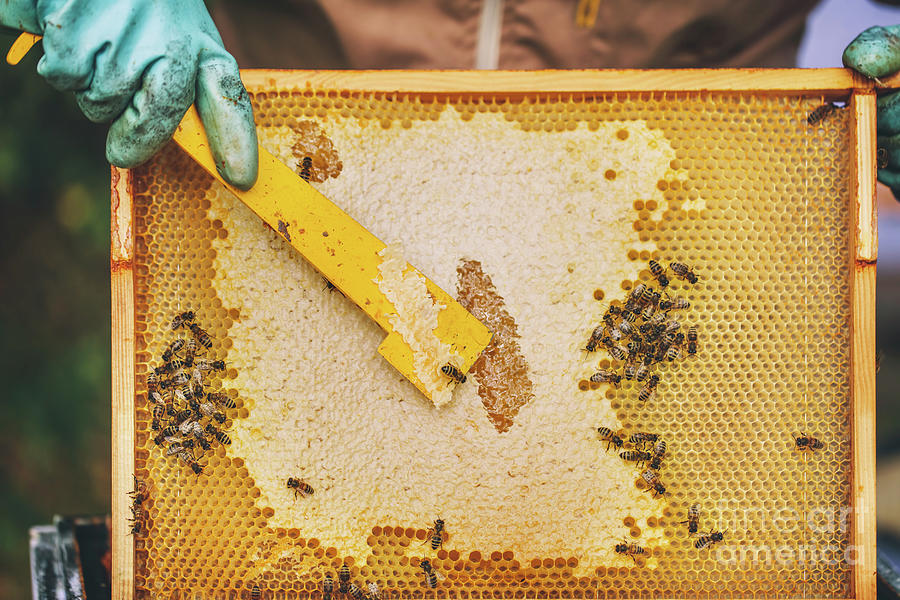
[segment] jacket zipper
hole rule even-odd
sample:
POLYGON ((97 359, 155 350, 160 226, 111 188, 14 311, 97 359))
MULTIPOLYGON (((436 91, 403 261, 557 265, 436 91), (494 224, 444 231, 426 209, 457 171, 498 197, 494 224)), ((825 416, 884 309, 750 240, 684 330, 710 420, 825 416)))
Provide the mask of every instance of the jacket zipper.
POLYGON ((475 69, 498 69, 500 47, 503 7, 503 0, 484 0, 480 17, 476 51, 475 69))

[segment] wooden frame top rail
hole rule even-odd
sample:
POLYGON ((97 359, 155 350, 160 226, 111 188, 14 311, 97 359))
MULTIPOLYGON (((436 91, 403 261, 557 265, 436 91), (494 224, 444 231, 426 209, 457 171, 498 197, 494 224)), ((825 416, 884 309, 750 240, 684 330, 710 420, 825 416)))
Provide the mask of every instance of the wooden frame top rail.
MULTIPOLYGON (((241 75, 245 85, 252 90, 314 87, 318 89, 350 91, 398 93, 462 93, 517 94, 542 92, 555 93, 748 91, 761 93, 796 94, 804 93, 843 94, 857 90, 871 90, 877 86, 874 82, 849 69, 690 69, 668 70, 563 70, 508 71, 435 70, 431 71, 388 70, 378 71, 312 71, 244 70, 241 75)), ((886 88, 893 80, 882 81, 886 88)))

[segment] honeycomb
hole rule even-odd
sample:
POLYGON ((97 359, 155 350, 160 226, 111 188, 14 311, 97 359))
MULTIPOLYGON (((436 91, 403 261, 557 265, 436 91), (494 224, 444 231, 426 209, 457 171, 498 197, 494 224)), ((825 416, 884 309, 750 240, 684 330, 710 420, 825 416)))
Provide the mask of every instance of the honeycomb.
POLYGON ((837 111, 813 128, 805 119, 825 98, 742 93, 466 95, 390 94, 271 87, 251 90, 262 142, 300 174, 306 156, 311 183, 386 242, 398 242, 410 263, 504 329, 507 348, 473 371, 447 407, 435 408, 376 355, 383 334, 258 219, 173 146, 134 172, 136 378, 135 472, 147 485, 145 533, 135 536, 135 597, 250 598, 255 586, 264 598, 321 597, 322 578, 346 565, 359 588, 374 582, 385 598, 849 597, 848 532, 840 523, 850 497, 849 271, 853 143, 848 111, 837 111), (691 264, 702 279, 696 287, 671 286, 693 304, 684 318, 700 329, 699 355, 662 366, 656 399, 641 405, 635 385, 578 387, 609 356, 580 351, 607 305, 650 277, 649 259, 691 264), (200 477, 163 455, 153 444, 145 377, 171 338, 170 318, 191 308, 215 341, 213 352, 230 366, 216 383, 237 403, 226 426, 234 444, 205 453, 200 477), (660 433, 670 449, 661 475, 669 492, 658 500, 643 491, 638 471, 604 448, 592 433, 597 426, 660 433), (702 505, 701 531, 724 530, 724 542, 698 551, 681 522, 694 502, 702 505), (824 450, 800 454, 791 436, 803 431, 825 441, 824 450), (426 536, 438 516, 447 521, 442 546, 432 551, 426 536), (294 498, 286 478, 301 477, 317 490, 308 498, 294 498), (624 541, 647 549, 634 561, 613 551, 624 541), (420 563, 426 557, 443 578, 430 589, 420 563))

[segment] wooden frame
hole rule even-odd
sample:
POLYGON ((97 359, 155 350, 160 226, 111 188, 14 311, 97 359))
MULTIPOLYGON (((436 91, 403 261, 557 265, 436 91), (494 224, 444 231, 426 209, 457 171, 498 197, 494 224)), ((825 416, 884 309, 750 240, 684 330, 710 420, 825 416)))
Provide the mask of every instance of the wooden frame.
MULTIPOLYGON (((594 93, 631 92, 663 93, 743 91, 760 94, 849 96, 857 142, 855 195, 856 203, 851 230, 853 264, 849 266, 852 304, 851 319, 852 510, 850 514, 850 543, 855 552, 850 599, 874 600, 876 594, 875 511, 875 278, 877 254, 877 233, 875 199, 875 83, 845 69, 798 70, 794 69, 702 69, 670 71, 607 70, 506 72, 486 71, 294 71, 254 70, 241 74, 251 92, 277 86, 357 92, 461 94, 492 93, 513 97, 528 93, 594 93)), ((135 328, 133 208, 131 172, 112 168, 111 201, 112 441, 112 598, 130 600, 134 594, 134 542, 128 531, 130 502, 127 493, 132 489, 134 460, 135 328)))

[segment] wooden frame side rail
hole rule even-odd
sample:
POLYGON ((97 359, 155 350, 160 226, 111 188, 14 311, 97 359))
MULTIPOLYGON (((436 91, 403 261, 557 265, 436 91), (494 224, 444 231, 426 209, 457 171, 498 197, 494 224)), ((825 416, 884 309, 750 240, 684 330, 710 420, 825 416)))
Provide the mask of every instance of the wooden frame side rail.
POLYGON ((855 600, 876 600, 875 437, 875 293, 877 250, 877 226, 875 196, 876 110, 875 90, 854 92, 850 105, 855 129, 856 153, 855 210, 851 210, 853 223, 850 231, 852 243, 851 288, 851 423, 852 460, 850 539, 851 551, 847 555, 856 562, 852 567, 852 583, 855 600))
POLYGON ((135 377, 135 305, 133 260, 134 256, 132 175, 130 171, 111 167, 111 252, 110 257, 111 291, 112 411, 112 480, 111 515, 111 597, 117 600, 132 600, 134 593, 134 540, 127 523, 131 508, 128 492, 132 490, 135 459, 134 451, 135 377))

